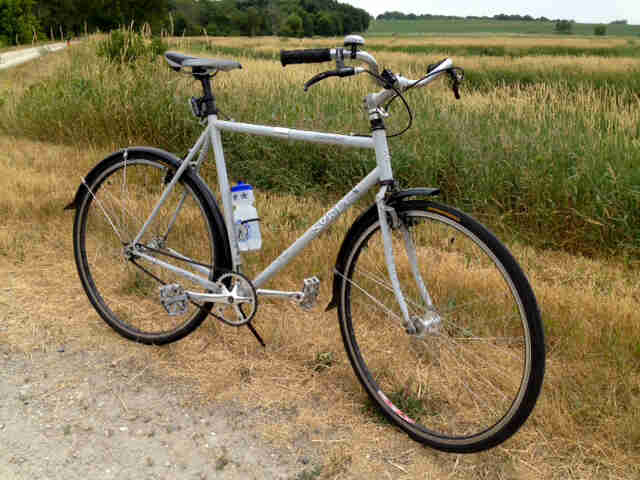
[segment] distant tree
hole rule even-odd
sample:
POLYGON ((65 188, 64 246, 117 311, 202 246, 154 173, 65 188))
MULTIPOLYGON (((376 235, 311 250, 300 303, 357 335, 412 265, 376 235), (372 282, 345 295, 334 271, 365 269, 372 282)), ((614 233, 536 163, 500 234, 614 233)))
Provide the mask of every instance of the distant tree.
POLYGON ((627 25, 628 23, 629 22, 625 19, 619 19, 621 20, 616 20, 609 23, 612 25, 627 25))
POLYGON ((237 10, 237 9, 232 11, 230 15, 231 27, 231 35, 250 35, 249 17, 247 11, 237 10))
POLYGON ((303 21, 301 17, 294 13, 287 17, 284 23, 280 29, 280 35, 286 36, 297 37, 302 37, 304 34, 303 21))
POLYGON ((259 32, 262 21, 259 10, 252 6, 246 10, 247 17, 248 35, 251 36, 256 36, 259 32))
POLYGON ((556 33, 565 34, 570 34, 572 33, 573 25, 574 22, 570 20, 558 20, 555 25, 555 29, 556 33))
POLYGON ((34 13, 34 9, 35 5, 33 0, 0 0, 0 43, 17 44, 26 43, 30 43, 36 34, 40 32, 40 24, 34 13))
POLYGON ((304 12, 304 14, 300 16, 302 17, 304 36, 307 37, 311 37, 315 34, 314 16, 312 13, 304 12))
MULTIPOLYGON (((365 10, 351 6, 341 0, 0 0, 0 9, 4 8, 0 22, 9 25, 0 31, 0 36, 15 39, 15 23, 10 20, 18 15, 3 12, 24 4, 32 5, 41 31, 77 35, 85 32, 108 31, 133 23, 135 29, 146 23, 150 24, 154 32, 159 33, 161 29, 177 34, 198 35, 204 30, 213 35, 278 35, 283 28, 283 34, 299 36, 332 35, 363 31, 368 28, 371 17, 365 10)), ((33 28, 22 28, 29 33, 29 41, 33 35, 33 28)))
POLYGON ((605 25, 598 25, 594 27, 594 35, 599 36, 605 36, 607 30, 605 25))
POLYGON ((331 36, 335 34, 333 18, 326 12, 322 12, 316 17, 315 24, 315 30, 317 34, 324 36, 331 36))

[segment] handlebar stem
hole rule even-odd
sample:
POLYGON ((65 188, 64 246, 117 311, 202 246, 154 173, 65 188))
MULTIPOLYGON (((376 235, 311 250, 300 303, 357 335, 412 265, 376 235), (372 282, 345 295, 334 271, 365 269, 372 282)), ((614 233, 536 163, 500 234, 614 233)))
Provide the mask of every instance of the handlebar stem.
MULTIPOLYGON (((361 61, 365 63, 369 66, 369 70, 376 75, 379 75, 379 67, 377 62, 374 57, 365 51, 356 51, 356 59, 361 61)), ((331 58, 337 61, 342 59, 345 57, 339 58, 340 55, 338 51, 343 49, 331 49, 330 52, 331 58)))

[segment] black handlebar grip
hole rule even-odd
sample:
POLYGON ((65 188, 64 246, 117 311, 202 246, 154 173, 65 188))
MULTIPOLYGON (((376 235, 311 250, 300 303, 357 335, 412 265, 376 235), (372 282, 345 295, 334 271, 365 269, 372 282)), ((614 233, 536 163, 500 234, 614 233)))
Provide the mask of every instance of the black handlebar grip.
POLYGON ((289 51, 281 50, 280 57, 283 67, 289 64, 316 63, 323 63, 331 60, 330 49, 307 49, 305 50, 291 50, 289 51))

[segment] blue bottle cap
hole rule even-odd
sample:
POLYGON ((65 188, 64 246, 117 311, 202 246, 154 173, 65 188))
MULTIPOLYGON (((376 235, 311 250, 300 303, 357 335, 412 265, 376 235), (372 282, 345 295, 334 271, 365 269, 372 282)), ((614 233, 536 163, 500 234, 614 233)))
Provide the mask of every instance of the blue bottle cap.
POLYGON ((231 192, 236 192, 253 190, 252 186, 241 181, 239 181, 237 185, 231 188, 231 192))

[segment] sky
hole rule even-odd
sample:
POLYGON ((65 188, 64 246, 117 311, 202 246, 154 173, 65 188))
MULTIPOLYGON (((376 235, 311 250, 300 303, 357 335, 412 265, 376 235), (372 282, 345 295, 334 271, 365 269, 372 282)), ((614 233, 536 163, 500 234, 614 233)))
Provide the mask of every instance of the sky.
POLYGON ((580 23, 608 23, 615 20, 627 19, 630 24, 640 25, 640 0, 612 0, 608 1, 594 0, 538 0, 533 2, 520 0, 432 0, 396 0, 392 2, 381 0, 340 0, 341 2, 350 4, 364 9, 374 16, 390 10, 408 13, 422 14, 427 13, 445 15, 468 16, 491 16, 502 13, 509 14, 530 15, 535 18, 543 16, 552 19, 572 19, 580 23))

